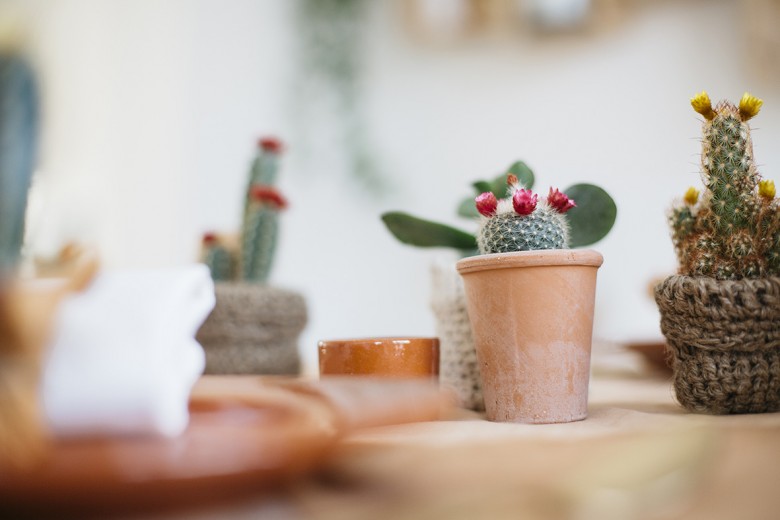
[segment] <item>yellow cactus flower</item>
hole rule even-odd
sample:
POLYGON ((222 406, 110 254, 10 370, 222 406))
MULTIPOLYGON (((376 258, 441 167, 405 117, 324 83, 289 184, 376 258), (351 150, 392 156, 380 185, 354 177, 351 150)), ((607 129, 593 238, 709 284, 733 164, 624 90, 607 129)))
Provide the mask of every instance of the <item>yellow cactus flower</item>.
POLYGON ((695 111, 704 116, 708 120, 712 120, 717 115, 712 108, 712 103, 706 91, 702 91, 701 93, 697 94, 690 100, 691 104, 695 111))
POLYGON ((747 121, 759 113, 760 109, 763 104, 762 100, 746 92, 745 92, 742 97, 739 104, 739 112, 743 122, 747 121))
POLYGON ((771 180, 759 180, 758 192, 761 197, 769 201, 773 200, 776 194, 776 190, 774 182, 771 180))
POLYGON ((694 206, 698 201, 700 192, 694 187, 689 187, 684 196, 684 202, 689 205, 694 206))

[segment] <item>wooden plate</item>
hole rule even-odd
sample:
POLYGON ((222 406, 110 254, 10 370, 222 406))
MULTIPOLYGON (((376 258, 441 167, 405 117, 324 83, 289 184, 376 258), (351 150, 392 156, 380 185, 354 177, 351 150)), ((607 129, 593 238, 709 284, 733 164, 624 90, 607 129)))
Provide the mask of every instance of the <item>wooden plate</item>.
POLYGON ((99 513, 112 513, 195 505, 264 490, 310 471, 322 461, 343 434, 366 427, 436 419, 450 399, 429 381, 379 380, 357 377, 316 382, 287 378, 247 376, 203 376, 194 388, 190 402, 190 424, 182 435, 174 439, 127 437, 112 437, 56 441, 36 467, 23 471, 0 467, 0 518, 27 518, 32 513, 54 514, 58 517, 99 513))
POLYGON ((224 386, 217 393, 197 386, 190 403, 191 414, 190 425, 184 434, 174 439, 118 437, 57 441, 37 467, 24 471, 0 470, 0 510, 49 512, 76 511, 83 512, 124 511, 212 501, 248 491, 262 490, 313 468, 336 441, 339 433, 333 411, 316 400, 262 383, 255 377, 256 392, 242 393, 224 386))

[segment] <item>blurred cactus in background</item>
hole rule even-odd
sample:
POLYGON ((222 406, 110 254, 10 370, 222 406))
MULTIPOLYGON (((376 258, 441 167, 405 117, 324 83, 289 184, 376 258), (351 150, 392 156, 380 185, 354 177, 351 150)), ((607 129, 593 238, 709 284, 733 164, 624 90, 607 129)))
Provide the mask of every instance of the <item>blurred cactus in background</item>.
POLYGON ((278 230, 278 213, 286 207, 286 202, 277 191, 270 187, 257 185, 250 190, 250 200, 242 229, 241 270, 242 278, 247 281, 259 283, 267 282, 276 248, 278 230))
POLYGON ((14 54, 4 54, 0 50, 0 275, 4 275, 15 268, 19 258, 24 236, 24 223, 28 192, 34 167, 37 144, 38 116, 38 102, 36 82, 32 70, 25 60, 14 54))
POLYGON ((207 233, 203 236, 202 249, 203 262, 209 267, 213 281, 228 281, 232 279, 235 270, 234 265, 234 259, 230 251, 219 239, 215 233, 207 233))
POLYGON ((244 212, 245 216, 249 209, 252 198, 251 193, 254 186, 264 186, 269 187, 275 184, 278 173, 279 163, 279 159, 283 149, 283 145, 278 139, 271 137, 263 137, 258 142, 258 152, 252 163, 250 174, 246 191, 244 212))
POLYGON ((692 276, 707 276, 723 280, 777 276, 780 272, 780 212, 773 181, 762 180, 754 161, 752 142, 748 121, 758 113, 762 105, 761 100, 745 92, 738 106, 723 100, 714 107, 705 91, 690 100, 694 110, 703 116, 701 165, 704 190, 702 194, 694 187, 689 188, 682 200, 673 207, 669 217, 673 240, 680 265, 680 273, 692 276))
POLYGON ((287 207, 286 201, 273 185, 277 177, 280 155, 284 149, 282 143, 274 138, 269 137, 258 140, 258 153, 253 162, 246 191, 241 232, 238 243, 230 245, 229 241, 213 233, 204 234, 202 249, 202 261, 208 266, 215 281, 241 280, 254 283, 264 283, 268 280, 276 248, 278 233, 278 213, 287 207))

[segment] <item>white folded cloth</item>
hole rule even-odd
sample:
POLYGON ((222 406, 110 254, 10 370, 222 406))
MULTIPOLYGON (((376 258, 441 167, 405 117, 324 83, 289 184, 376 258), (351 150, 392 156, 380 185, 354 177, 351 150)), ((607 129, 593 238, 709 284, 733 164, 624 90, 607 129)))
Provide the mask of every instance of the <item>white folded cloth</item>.
POLYGON ((189 421, 188 402, 191 388, 204 369, 205 357, 203 350, 193 337, 214 306, 214 287, 207 267, 199 264, 180 268, 99 273, 85 292, 70 295, 61 303, 43 371, 41 392, 45 416, 54 434, 59 436, 105 434, 149 434, 176 436, 185 429, 189 421))

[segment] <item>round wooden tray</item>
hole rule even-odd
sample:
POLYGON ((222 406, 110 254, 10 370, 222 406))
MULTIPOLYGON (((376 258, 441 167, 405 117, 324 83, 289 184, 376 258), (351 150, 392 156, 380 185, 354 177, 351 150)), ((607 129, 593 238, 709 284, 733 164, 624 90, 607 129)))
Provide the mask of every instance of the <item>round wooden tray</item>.
POLYGON ((267 488, 312 469, 323 457, 339 436, 338 418, 324 402, 271 385, 254 392, 246 392, 246 384, 263 385, 259 380, 241 382, 244 388, 221 385, 198 384, 190 403, 191 418, 187 431, 176 439, 113 437, 57 441, 34 468, 23 471, 0 468, 0 512, 115 512, 208 502, 267 488))

